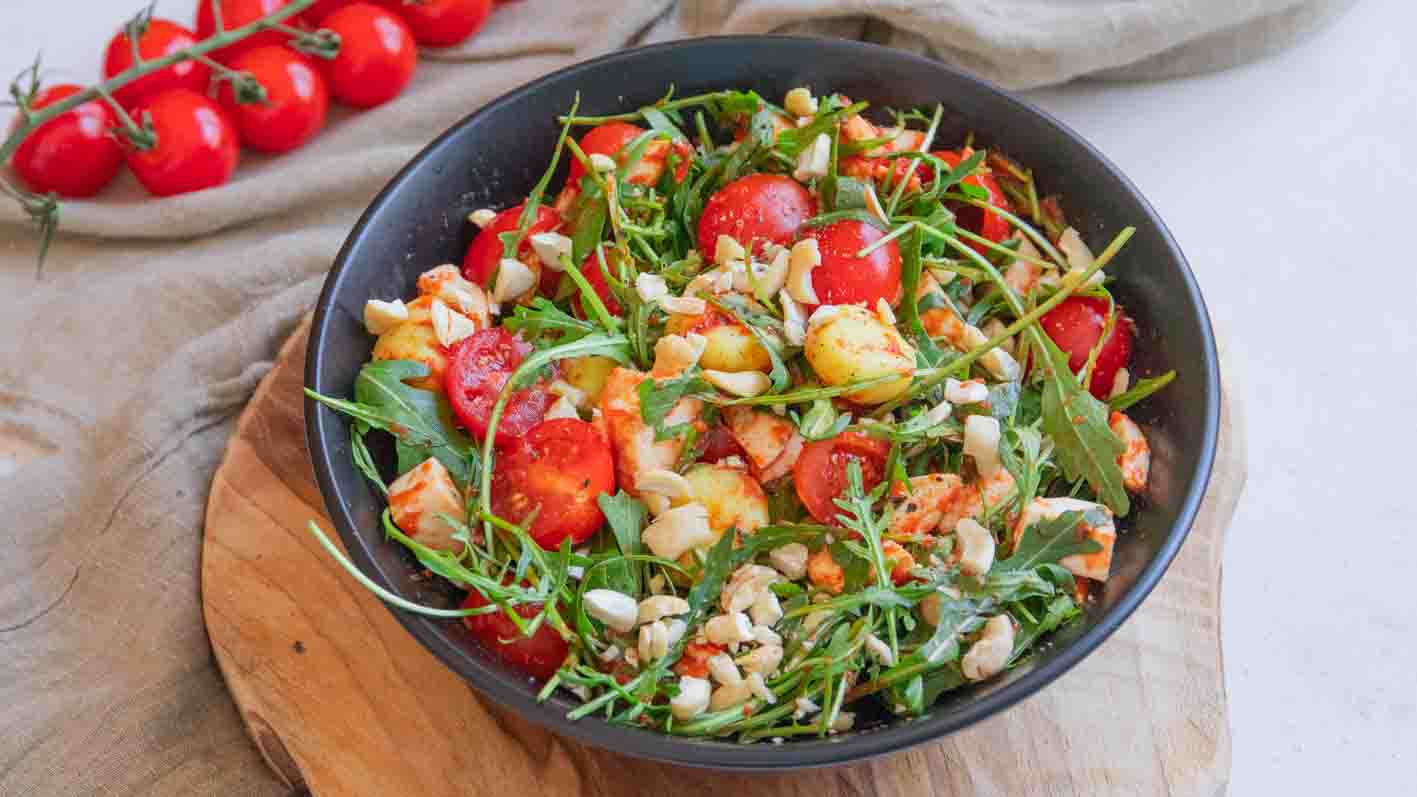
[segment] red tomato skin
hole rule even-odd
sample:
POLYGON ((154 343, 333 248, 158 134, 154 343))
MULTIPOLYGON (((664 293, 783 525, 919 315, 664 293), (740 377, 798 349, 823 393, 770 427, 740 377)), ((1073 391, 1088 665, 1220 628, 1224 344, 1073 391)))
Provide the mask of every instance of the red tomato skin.
POLYGON ((614 465, 610 445, 602 433, 589 423, 575 418, 556 418, 536 425, 500 454, 491 487, 491 503, 494 514, 519 524, 534 510, 538 510, 527 534, 542 548, 555 551, 567 538, 574 546, 584 543, 604 524, 604 517, 596 500, 601 493, 613 493, 615 488, 614 465))
MULTIPOLYGON (((1012 234, 1011 225, 1003 217, 973 206, 965 206, 957 211, 956 221, 960 226, 995 243, 1005 240, 1012 234)), ((989 195, 988 202, 998 207, 1012 211, 1010 203, 993 176, 987 173, 974 173, 962 182, 983 188, 989 195)), ((974 152, 961 150, 957 151, 938 151, 931 153, 953 167, 974 152)), ((971 246, 981 253, 987 253, 989 249, 976 242, 969 242, 971 246)))
POLYGON ((833 501, 844 493, 849 483, 847 472, 849 462, 856 459, 861 465, 864 488, 869 491, 884 479, 885 464, 890 448, 889 443, 858 432, 847 432, 828 440, 810 442, 805 445, 793 471, 794 485, 799 497, 811 515, 820 522, 831 525, 840 525, 835 516, 842 511, 833 501))
MULTIPOLYGON (((497 214, 491 223, 479 231, 465 253, 462 268, 465 279, 487 287, 502 256, 503 246, 499 233, 516 231, 524 205, 520 204, 497 214)), ((526 255, 532 251, 529 239, 531 235, 558 230, 562 225, 562 218, 553 208, 539 204, 534 218, 528 230, 528 235, 519 248, 519 254, 526 255)))
MULTIPOLYGON (((207 39, 217 32, 212 6, 213 2, 219 2, 223 26, 228 31, 248 24, 277 11, 288 4, 292 0, 200 0, 196 20, 196 31, 198 39, 207 39)), ((240 53, 262 46, 286 44, 291 36, 278 30, 266 30, 209 53, 210 57, 222 64, 227 64, 240 53)), ((295 19, 286 19, 294 25, 295 19)))
POLYGON ((726 426, 720 423, 710 427, 704 436, 704 448, 699 461, 710 463, 717 463, 731 456, 737 456, 746 459, 746 453, 726 426))
POLYGON ((300 15, 300 22, 309 29, 319 29, 324 18, 336 10, 360 0, 318 0, 300 15))
MULTIPOLYGON (((540 681, 546 681, 557 671, 568 653, 568 643, 547 623, 543 623, 532 636, 526 638, 502 610, 490 613, 463 617, 464 625, 478 642, 490 653, 508 664, 540 681)), ((492 603, 481 593, 472 589, 461 606, 466 609, 487 606, 492 603)), ((522 604, 512 608, 519 616, 529 619, 536 616, 541 610, 542 604, 522 604)))
POLYGON ((361 2, 335 9, 321 20, 320 27, 340 35, 341 45, 338 55, 332 60, 321 60, 331 95, 344 104, 360 108, 371 108, 382 104, 398 96, 411 80, 416 67, 417 53, 416 43, 409 28, 399 16, 377 5, 361 2))
POLYGON ((813 286, 821 304, 863 304, 872 310, 881 298, 893 305, 900 299, 902 263, 897 243, 893 240, 862 258, 857 256, 858 251, 886 236, 883 232, 871 224, 857 220, 846 219, 822 226, 807 228, 803 237, 817 240, 822 262, 812 273, 813 286))
POLYGON ((206 97, 186 89, 172 89, 149 97, 138 106, 138 114, 150 114, 157 139, 156 146, 148 150, 129 149, 126 158, 129 168, 150 193, 157 196, 170 196, 225 184, 234 171, 239 159, 238 135, 230 120, 220 107, 206 97))
MULTIPOLYGON (((1069 367, 1076 373, 1084 366, 1092 349, 1096 344, 1105 327, 1108 314, 1108 301, 1103 297, 1071 296, 1043 316, 1040 322, 1046 333, 1069 356, 1069 367)), ((1117 372, 1128 364, 1133 346, 1134 324, 1118 307, 1117 312, 1122 313, 1115 324, 1111 335, 1100 350, 1089 381, 1088 390, 1098 399, 1105 400, 1111 391, 1117 372)))
MULTIPOLYGON (((458 422, 480 441, 486 437, 493 408, 507 380, 532 350, 532 346, 504 328, 495 327, 479 331, 451 346, 444 381, 445 391, 458 422)), ((507 403, 493 443, 499 447, 511 445, 541 421, 553 399, 540 383, 516 390, 507 403)))
POLYGON ((386 5, 401 16, 410 29, 418 44, 437 47, 444 47, 459 44, 473 35, 484 26, 492 8, 492 0, 425 0, 421 2, 409 3, 402 0, 385 0, 386 5))
MULTIPOLYGON (((623 316, 623 309, 611 290, 604 271, 601 267, 600 261, 594 249, 582 263, 580 267, 583 275, 612 316, 623 316)), ((579 292, 572 297, 573 308, 582 319, 588 317, 582 304, 579 292)), ((611 262, 607 257, 607 267, 611 262)))
MULTIPOLYGON (((211 69, 206 65, 196 60, 184 60, 153 73, 144 76, 115 90, 112 96, 126 109, 131 109, 146 97, 169 88, 184 88, 205 94, 211 78, 211 69)), ((176 22, 159 18, 149 20, 138 40, 138 50, 144 61, 156 60, 196 44, 198 40, 197 34, 176 22)), ((126 31, 120 30, 110 41, 105 54, 103 73, 105 80, 133 67, 132 47, 126 31)))
MULTIPOLYGON (((11 165, 27 186, 36 193, 53 192, 59 196, 77 198, 93 196, 113 180, 123 161, 122 148, 108 131, 118 122, 110 106, 96 99, 82 104, 40 126, 23 139, 15 151, 11 165)), ((63 100, 83 90, 79 85, 58 84, 40 91, 32 107, 37 110, 63 100)))
POLYGON ((795 240, 802 223, 816 214, 816 205, 807 189, 788 176, 758 173, 740 178, 726 185, 710 197, 699 220, 697 234, 700 253, 712 262, 718 237, 722 234, 730 235, 744 245, 753 240, 754 254, 761 256, 767 242, 789 247, 795 240))
POLYGON ((286 47, 267 46, 243 52, 231 61, 231 68, 250 73, 266 89, 267 103, 237 103, 230 82, 223 81, 220 96, 222 105, 236 126, 242 142, 253 149, 264 152, 277 153, 293 150, 308 141, 324 126, 328 105, 328 92, 324 79, 314 65, 303 55, 286 47))

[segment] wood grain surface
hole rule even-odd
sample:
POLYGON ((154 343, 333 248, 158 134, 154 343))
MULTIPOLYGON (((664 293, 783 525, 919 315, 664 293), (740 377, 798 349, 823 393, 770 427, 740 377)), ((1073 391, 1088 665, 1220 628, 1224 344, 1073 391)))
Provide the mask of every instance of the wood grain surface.
POLYGON ((1223 409, 1221 441, 1212 484, 1193 532, 1160 585, 1132 618, 1095 653, 1044 691, 994 718, 940 741, 861 764, 783 775, 731 775, 643 762, 567 741, 494 705, 416 643, 386 609, 333 563, 304 528, 313 517, 330 529, 306 453, 300 392, 307 330, 303 327, 291 340, 245 412, 211 487, 201 576, 205 615, 214 653, 255 743, 279 777, 320 797, 579 794, 652 795, 804 795, 1223 795, 1229 772, 1230 746, 1220 642, 1220 563, 1224 533, 1246 479, 1243 428, 1233 403, 1223 409))

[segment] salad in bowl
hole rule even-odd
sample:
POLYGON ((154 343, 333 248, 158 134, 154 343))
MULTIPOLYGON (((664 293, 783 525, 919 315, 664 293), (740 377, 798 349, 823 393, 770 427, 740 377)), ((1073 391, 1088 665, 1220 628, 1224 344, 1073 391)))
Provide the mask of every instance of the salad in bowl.
POLYGON ((485 650, 538 682, 542 700, 561 690, 576 697, 571 720, 592 715, 669 734, 754 741, 843 733, 864 704, 903 717, 924 716, 944 693, 1000 676, 1082 615, 1108 581, 1115 544, 1136 496, 1146 494, 1151 460, 1146 434, 1126 410, 1172 382, 1175 374, 1133 374, 1136 325, 1109 291, 1108 273, 1133 231, 1089 242, 1070 224, 1057 197, 1039 197, 1030 169, 999 152, 939 139, 941 107, 877 112, 859 98, 799 86, 778 99, 735 88, 661 101, 633 113, 590 117, 571 106, 542 178, 520 204, 469 213, 477 230, 461 263, 428 264, 413 295, 370 298, 362 310, 374 347, 347 397, 307 393, 349 419, 354 464, 387 498, 383 533, 459 599, 454 607, 420 605, 364 577, 312 523, 332 555, 380 597, 407 611, 459 620, 485 650), (375 435, 392 438, 393 473, 370 450, 375 435))

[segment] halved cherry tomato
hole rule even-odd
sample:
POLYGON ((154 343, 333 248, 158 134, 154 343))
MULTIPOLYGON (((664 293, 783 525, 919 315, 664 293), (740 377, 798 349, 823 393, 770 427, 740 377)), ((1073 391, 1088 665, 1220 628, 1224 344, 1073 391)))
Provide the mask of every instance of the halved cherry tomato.
POLYGON ((881 298, 892 304, 899 300, 901 293, 901 259, 898 244, 893 240, 862 257, 857 256, 859 251, 884 237, 885 233, 871 224, 856 219, 845 219, 821 226, 807 228, 803 237, 817 239, 822 263, 812 271, 812 284, 821 304, 863 304, 871 310, 881 298))
MULTIPOLYGON (((677 141, 672 144, 662 139, 657 139, 647 145, 638 163, 631 168, 627 177, 628 182, 644 185, 652 185, 657 183, 665 165, 667 154, 672 146, 678 157, 675 172, 675 180, 682 181, 687 174, 692 151, 687 142, 677 141)), ((598 154, 614 157, 633 140, 646 132, 644 128, 625 122, 608 122, 595 127, 582 136, 578 143, 587 156, 598 154)), ((566 185, 572 189, 578 188, 580 179, 585 175, 585 166, 577 159, 571 158, 566 185)))
POLYGON ((336 9, 321 19, 320 27, 332 31, 340 37, 340 50, 334 59, 320 59, 332 95, 342 103, 360 108, 368 108, 380 105, 399 95, 412 78, 416 67, 417 53, 416 43, 407 25, 399 16, 384 8, 365 2, 359 2, 336 9))
POLYGON ((600 494, 615 492, 614 464, 610 446, 604 435, 590 423, 574 418, 556 418, 537 424, 499 455, 491 487, 491 506, 495 514, 514 523, 522 523, 535 510, 536 516, 527 532, 543 549, 556 550, 567 538, 574 546, 585 542, 603 525, 604 517, 596 500, 600 494))
MULTIPOLYGON (((1108 301, 1103 297, 1071 296, 1042 317, 1041 324, 1046 333, 1069 356, 1069 366, 1075 373, 1083 367, 1102 334, 1108 318, 1108 301)), ((1118 307, 1116 312, 1121 313, 1108 340, 1101 348, 1089 381, 1089 391, 1099 399, 1104 399, 1109 395, 1118 371, 1127 364, 1132 350, 1134 327, 1132 320, 1118 307)))
POLYGON ((328 93, 324 79, 312 63, 303 55, 287 47, 267 46, 249 50, 236 56, 230 63, 231 68, 249 73, 265 88, 266 102, 237 103, 230 81, 223 81, 220 93, 222 104, 234 122, 244 144, 259 151, 277 153, 295 149, 313 137, 324 125, 328 104, 328 93))
MULTIPOLYGON (((144 98, 168 88, 184 88, 205 94, 211 75, 210 67, 200 62, 189 58, 142 77, 115 90, 112 96, 126 109, 131 109, 144 98)), ((153 61, 194 45, 198 42, 197 34, 176 22, 159 18, 152 18, 145 23, 138 38, 138 53, 144 61, 153 61)), ((107 79, 134 66, 132 44, 125 30, 120 30, 110 41, 106 51, 102 74, 107 79)))
MULTIPOLYGON (((605 272, 594 249, 587 257, 580 266, 583 275, 612 316, 622 316, 624 312, 622 307, 611 290, 605 272)), ((582 304, 579 291, 572 298, 573 307, 581 319, 588 317, 582 304)), ((607 255, 606 265, 610 267, 613 262, 607 255)))
POLYGON ((492 0, 420 0, 414 3, 403 0, 385 0, 386 4, 403 18, 411 30, 416 41, 421 45, 440 47, 455 45, 467 39, 483 27, 491 11, 492 0))
POLYGON ((126 155, 127 164, 137 178, 149 192, 157 196, 169 196, 224 184, 235 170, 239 157, 238 135, 229 118, 217 105, 206 97, 187 89, 170 89, 145 98, 137 107, 138 115, 150 117, 157 144, 149 149, 130 148, 126 155))
MULTIPOLYGON (((216 21, 212 6, 214 2, 219 2, 223 29, 228 31, 251 23, 276 11, 289 4, 292 0, 199 0, 196 29, 198 39, 207 39, 217 32, 216 21)), ((210 53, 211 57, 224 65, 241 53, 261 46, 286 44, 291 36, 279 30, 265 30, 210 53)), ((288 19, 289 24, 294 24, 296 19, 288 19)))
MULTIPOLYGON (((1011 225, 1001 216, 972 205, 962 205, 954 209, 958 226, 997 243, 1011 236, 1011 225)), ((977 172, 963 179, 963 183, 983 188, 988 194, 988 203, 1004 209, 1012 210, 1007 198, 992 175, 986 172, 977 172)), ((972 150, 938 151, 931 153, 953 167, 957 167, 962 160, 972 154, 972 150)), ((982 253, 986 253, 988 249, 975 242, 970 242, 971 246, 982 253)))
MULTIPOLYGON (((452 346, 445 376, 445 391, 458 422, 479 440, 485 439, 494 406, 507 381, 534 347, 501 326, 479 331, 452 346)), ((495 445, 502 447, 513 443, 541 421, 553 398, 539 382, 516 390, 507 403, 495 436, 495 445)))
POLYGON ((700 457, 700 461, 711 463, 716 463, 731 456, 738 456, 746 459, 746 454, 743 448, 725 425, 720 423, 709 428, 703 437, 704 443, 703 452, 700 457))
MULTIPOLYGON (((511 619, 500 611, 463 617, 464 624, 479 643, 493 655, 514 667, 541 681, 548 680, 559 668, 568 653, 568 643, 545 621, 531 637, 524 636, 511 619)), ((491 605, 491 601, 474 589, 468 594, 461 608, 479 608, 491 605)), ((541 612, 542 604, 520 604, 512 609, 521 617, 529 619, 541 612)))
MULTIPOLYGON (((122 149, 109 131, 117 122, 115 113, 99 99, 85 102, 38 127, 22 140, 15 151, 12 162, 13 168, 29 188, 38 193, 52 192, 65 197, 90 197, 112 181, 123 161, 122 149)), ((83 91, 79 85, 59 84, 42 90, 34 100, 32 108, 38 110, 83 91)))
POLYGON ((712 261, 718 236, 725 233, 746 246, 752 240, 754 254, 761 256, 768 242, 788 247, 795 241, 802 223, 816 214, 816 206, 808 190, 788 176, 759 173, 740 178, 724 186, 708 199, 698 223, 698 245, 701 255, 712 261))
MULTIPOLYGON (((462 266, 464 278, 481 285, 486 286, 494 273, 503 253, 503 244, 499 233, 516 231, 524 205, 520 204, 496 214, 494 220, 479 232, 467 249, 462 266)), ((519 254, 526 255, 532 252, 529 236, 542 232, 554 231, 562 225, 562 218, 554 209, 544 205, 538 205, 534 219, 528 229, 528 235, 519 248, 519 254)))
POLYGON ((886 462, 890 449, 890 443, 858 432, 847 432, 827 440, 810 442, 805 445, 793 469, 794 485, 799 497, 812 516, 822 523, 839 526, 836 516, 843 511, 833 502, 845 493, 849 484, 848 465, 853 460, 860 463, 864 488, 869 491, 884 479, 886 462))

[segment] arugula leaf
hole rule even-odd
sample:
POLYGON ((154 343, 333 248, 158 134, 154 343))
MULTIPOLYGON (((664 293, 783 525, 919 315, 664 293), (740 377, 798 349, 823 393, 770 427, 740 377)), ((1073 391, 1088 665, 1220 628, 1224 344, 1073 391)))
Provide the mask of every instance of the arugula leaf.
POLYGON ((919 230, 912 230, 905 237, 900 246, 902 269, 902 288, 903 296, 899 311, 902 323, 910 333, 919 351, 929 365, 934 366, 940 359, 940 349, 924 329, 920 314, 920 307, 917 297, 923 266, 922 252, 923 236, 919 230))
POLYGON ((1176 378, 1176 371, 1172 370, 1166 373, 1156 377, 1139 380, 1128 390, 1112 398, 1108 402, 1112 410, 1123 411, 1127 409, 1158 391, 1171 383, 1176 378))
POLYGON ((1026 507, 1037 494, 1042 478, 1042 470, 1047 461, 1050 447, 1046 447, 1042 434, 1033 426, 1013 426, 1006 429, 1003 443, 999 448, 1002 464, 1014 478, 1019 507, 1026 507))
MULTIPOLYGON (((602 494, 596 499, 611 532, 622 556, 633 556, 641 553, 641 533, 644 525, 646 513, 642 503, 621 490, 614 495, 602 494)), ((596 572, 602 574, 608 587, 629 595, 637 595, 641 592, 640 569, 627 560, 606 565, 596 572)))
POLYGON ((510 330, 523 332, 525 337, 535 340, 544 336, 556 335, 555 343, 568 343, 581 338, 595 331, 596 325, 568 314, 544 297, 536 297, 530 306, 520 305, 516 307, 512 316, 503 322, 503 326, 510 330))
POLYGON ((1070 596, 1065 594, 1055 596, 1047 605, 1042 618, 1036 619, 1026 616, 1022 612, 1014 613, 1019 622, 1020 629, 1015 638, 1014 650, 1010 662, 1010 666, 1042 637, 1081 615, 1081 609, 1070 596))
POLYGON ((941 593, 939 619, 933 635, 910 657, 918 662, 936 666, 954 660, 960 656, 959 643, 962 637, 976 630, 983 625, 987 616, 996 606, 992 599, 978 600, 967 597, 955 599, 941 593))
POLYGON ((675 405, 686 395, 698 392, 709 392, 713 390, 712 386, 699 375, 696 369, 690 369, 680 376, 658 381, 652 378, 645 379, 637 387, 641 416, 645 424, 656 431, 656 440, 662 440, 673 435, 673 430, 686 425, 680 424, 668 429, 664 425, 664 421, 675 405))
POLYGON ((1042 402, 1043 429, 1055 442, 1054 456, 1069 480, 1085 479, 1101 499, 1119 517, 1126 515, 1130 507, 1117 458, 1126 448, 1108 426, 1108 407, 1082 388, 1068 365, 1068 358, 1050 338, 1041 334, 1036 336, 1046 356, 1042 402))
POLYGON ((355 420, 351 425, 351 456, 355 465, 384 495, 388 495, 388 488, 378 470, 364 438, 370 429, 367 425, 355 420))
POLYGON ((1018 544, 1009 558, 995 562, 988 574, 989 583, 995 583, 995 578, 1018 572, 1034 570, 1045 565, 1055 564, 1067 556, 1091 554, 1101 550, 1101 546, 1093 540, 1085 538, 1080 540, 1076 537, 1075 530, 1084 517, 1084 512, 1067 511, 1054 518, 1042 520, 1025 528, 1018 544))
POLYGON ((809 441, 817 441, 831 439, 842 433, 852 423, 852 416, 848 413, 838 413, 832 402, 824 398, 813 399, 811 408, 800 418, 795 410, 788 411, 803 438, 809 441))
POLYGON ((690 589, 686 599, 691 608, 685 619, 688 628, 696 628, 713 609, 717 605, 720 591, 734 563, 734 545, 737 534, 736 529, 730 528, 724 532, 708 552, 703 564, 700 580, 690 589))
POLYGON ((804 150, 813 143, 819 134, 832 132, 840 119, 849 117, 867 108, 870 103, 858 102, 849 106, 819 112, 810 123, 803 127, 784 130, 776 135, 775 149, 794 159, 804 150))

